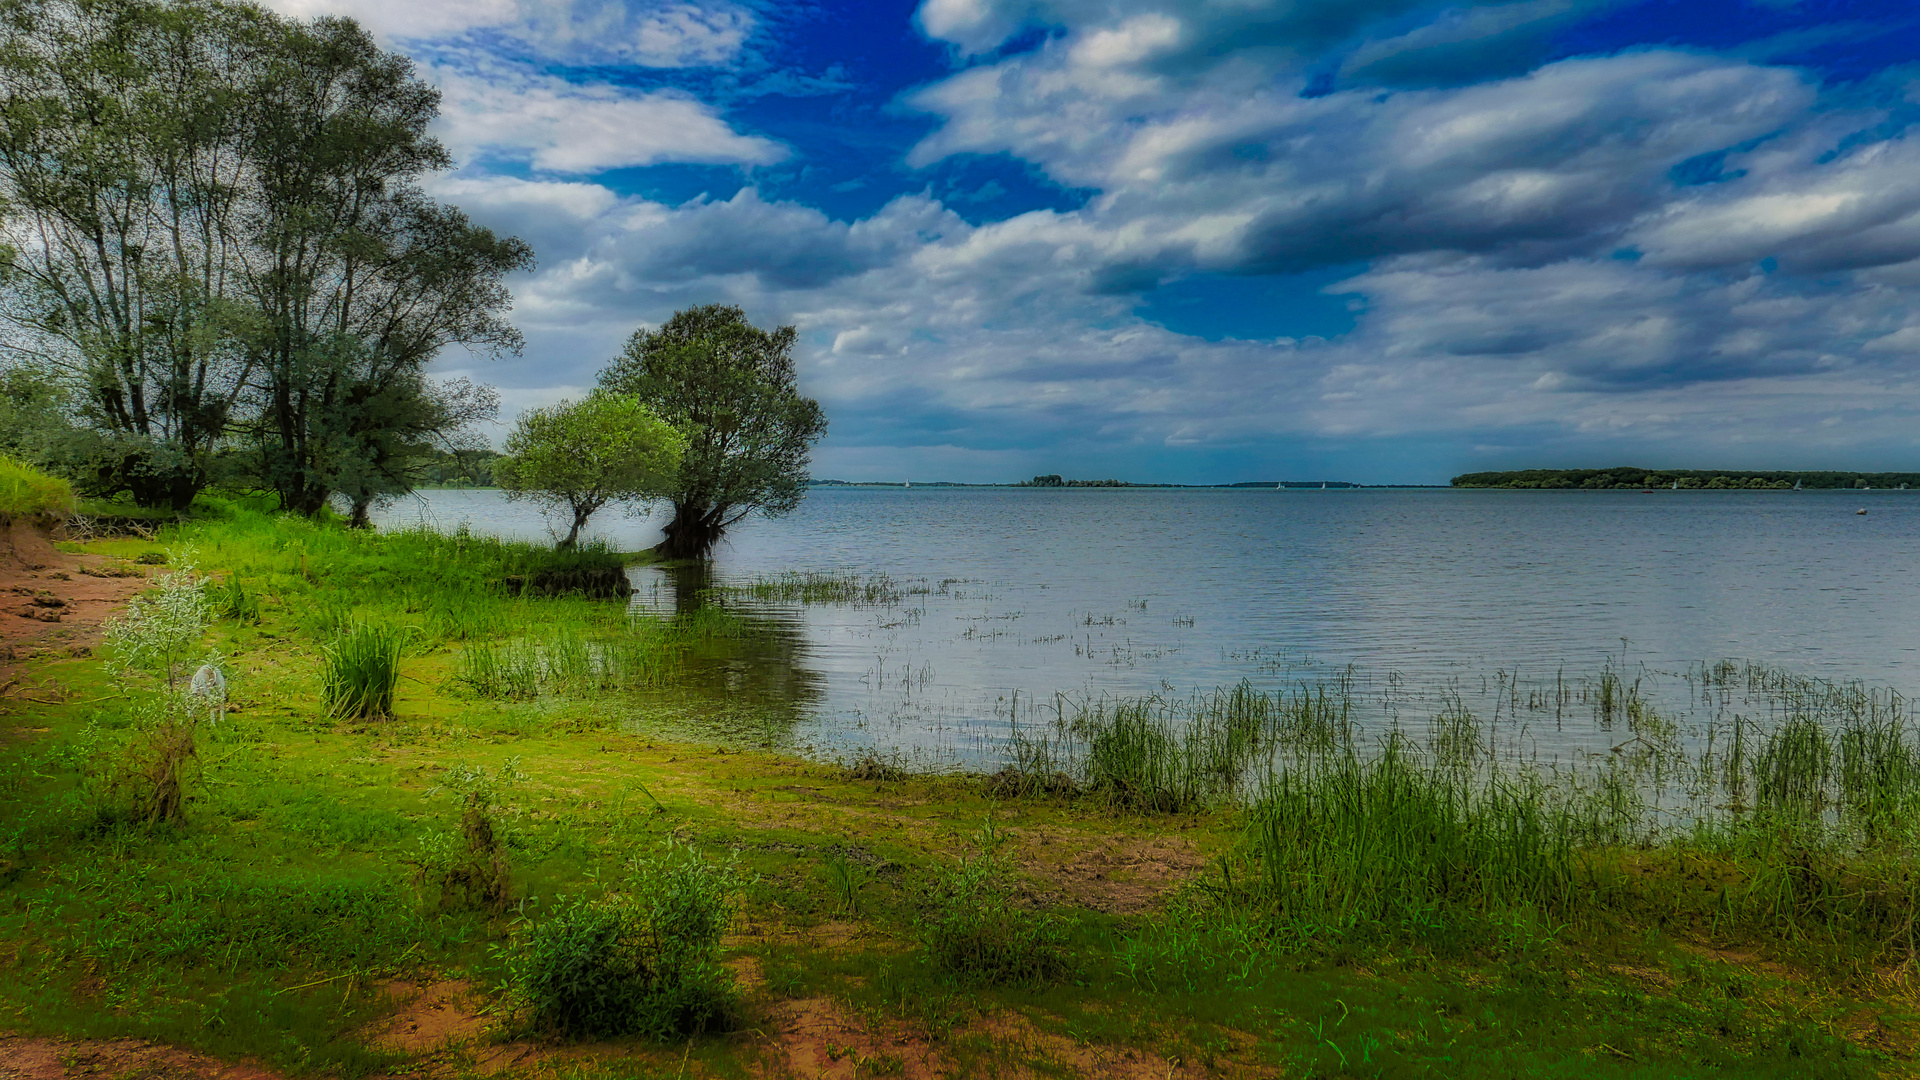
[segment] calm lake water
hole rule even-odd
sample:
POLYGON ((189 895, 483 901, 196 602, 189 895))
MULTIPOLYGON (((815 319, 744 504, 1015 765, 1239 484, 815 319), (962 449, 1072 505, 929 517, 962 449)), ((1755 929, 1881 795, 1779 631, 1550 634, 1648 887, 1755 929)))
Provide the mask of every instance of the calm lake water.
MULTIPOLYGON (((826 755, 891 750, 936 764, 991 765, 1009 718, 1049 717, 1060 703, 1106 694, 1190 695, 1249 679, 1268 688, 1347 676, 1387 721, 1432 711, 1449 696, 1494 711, 1503 688, 1589 678, 1607 667, 1663 690, 1680 713, 1689 669, 1730 658, 1819 678, 1920 691, 1920 492, 1519 492, 1428 490, 1289 490, 816 488, 793 516, 747 522, 715 556, 714 583, 737 584, 794 570, 888 576, 909 595, 880 608, 729 602, 750 612, 771 644, 753 656, 717 662, 710 681, 719 697, 787 709, 787 740, 826 755)), ((388 510, 385 525, 425 523, 535 539, 549 535, 539 514, 488 491, 438 491, 388 510)), ((638 569, 636 606, 668 610, 704 584, 638 569)), ((594 532, 630 549, 655 541, 659 521, 604 514, 594 532)), ((1564 732, 1544 736, 1552 755, 1598 741, 1564 732)))

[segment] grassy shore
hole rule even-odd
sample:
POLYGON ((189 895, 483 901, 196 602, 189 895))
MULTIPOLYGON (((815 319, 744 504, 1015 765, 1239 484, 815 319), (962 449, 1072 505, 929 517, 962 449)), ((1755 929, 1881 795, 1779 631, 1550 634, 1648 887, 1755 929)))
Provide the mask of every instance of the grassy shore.
MULTIPOLYGON (((1763 686, 1780 708, 1702 748, 1683 746, 1612 672, 1583 685, 1581 705, 1620 727, 1620 752, 1564 774, 1523 767, 1488 750, 1479 720, 1455 710, 1398 737, 1355 730, 1339 687, 1084 703, 1021 731, 994 777, 913 775, 882 759, 830 764, 760 747, 747 703, 686 672, 751 645, 752 626, 718 605, 670 617, 628 617, 622 604, 525 587, 618 563, 610 551, 569 556, 472 536, 374 535, 239 511, 144 539, 98 540, 89 552, 194 566, 213 627, 191 656, 216 647, 231 680, 224 718, 190 716, 190 754, 173 745, 186 803, 177 821, 140 801, 157 752, 159 678, 113 667, 114 655, 36 660, 0 720, 0 1030, 78 1037, 138 1036, 310 1076, 453 1075, 497 1067, 558 1080, 697 1075, 1880 1076, 1914 1072, 1917 754, 1898 699, 1803 682, 1763 686)), ((792 577, 760 586, 782 602, 887 603, 893 585, 792 577)), ((1779 677, 1726 668, 1727 682, 1779 677)))

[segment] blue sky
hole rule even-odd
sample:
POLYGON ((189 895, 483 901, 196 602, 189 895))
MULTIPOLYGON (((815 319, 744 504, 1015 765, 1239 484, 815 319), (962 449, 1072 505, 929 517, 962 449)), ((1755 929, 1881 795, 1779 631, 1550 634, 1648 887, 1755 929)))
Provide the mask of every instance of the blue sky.
POLYGON ((740 303, 757 323, 799 326, 802 380, 833 420, 814 473, 848 479, 1006 481, 1042 472, 1180 482, 1323 478, 1423 483, 1482 468, 1633 463, 1679 467, 1920 468, 1920 143, 1920 7, 1890 0, 1273 0, 950 0, 796 3, 581 0, 275 0, 279 11, 358 17, 444 90, 441 136, 462 164, 430 185, 437 196, 534 245, 541 265, 513 284, 525 355, 496 363, 449 355, 441 369, 498 384, 510 413, 582 392, 628 334, 694 302, 740 303))

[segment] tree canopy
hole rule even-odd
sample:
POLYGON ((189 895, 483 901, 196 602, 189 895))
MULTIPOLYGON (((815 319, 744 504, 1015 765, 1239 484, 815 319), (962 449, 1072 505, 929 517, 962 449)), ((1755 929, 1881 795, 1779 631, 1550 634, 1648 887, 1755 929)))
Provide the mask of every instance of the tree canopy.
POLYGON ((738 306, 708 305, 681 310, 658 329, 636 331, 621 353, 599 376, 602 388, 632 395, 687 434, 688 442, 672 497, 675 512, 656 551, 669 558, 704 558, 727 530, 755 511, 774 517, 794 510, 805 493, 811 447, 824 433, 828 423, 817 402, 799 393, 792 351, 797 333, 791 325, 768 332, 752 325, 738 306))
POLYGON ((505 445, 509 456, 495 462, 492 473, 510 499, 530 499, 546 508, 568 511, 571 518, 570 531, 557 545, 562 550, 573 548, 591 515, 610 503, 639 501, 669 496, 674 490, 688 439, 633 396, 598 390, 580 402, 567 402, 523 413, 505 445))

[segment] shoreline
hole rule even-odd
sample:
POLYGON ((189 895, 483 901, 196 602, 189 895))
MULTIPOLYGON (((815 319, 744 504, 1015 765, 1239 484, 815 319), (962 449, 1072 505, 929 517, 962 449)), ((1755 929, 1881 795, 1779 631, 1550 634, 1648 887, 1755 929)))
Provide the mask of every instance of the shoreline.
MULTIPOLYGON (((880 757, 836 764, 799 758, 742 703, 676 682, 675 655, 726 656, 744 629, 718 615, 647 620, 640 634, 618 604, 561 596, 508 596, 479 586, 544 558, 533 546, 424 534, 353 535, 335 527, 245 514, 173 528, 156 542, 124 537, 71 546, 118 563, 193 543, 207 576, 242 587, 213 634, 232 670, 230 717, 203 734, 184 824, 153 828, 113 818, 95 777, 138 730, 100 657, 30 660, 53 705, 9 699, 0 727, 0 819, 17 825, 0 867, 0 1027, 46 1036, 136 1037, 284 1070, 299 1062, 348 1076, 400 1067, 431 1077, 498 1062, 596 1080, 679 1067, 685 1076, 969 1072, 1045 1068, 1076 1076, 1128 1055, 1155 1076, 1278 1075, 1337 1068, 1345 1055, 1314 1034, 1338 1028, 1406 1069, 1477 1060, 1508 1062, 1507 1073, 1625 1074, 1639 1064, 1717 1060, 1747 1075, 1868 1075, 1912 1060, 1920 1030, 1900 1002, 1905 969, 1858 935, 1800 925, 1798 943, 1738 920, 1701 921, 1717 891, 1770 873, 1764 852, 1590 841, 1574 864, 1607 905, 1569 898, 1571 918, 1508 902, 1493 884, 1464 907, 1440 892, 1424 923, 1368 920, 1343 930, 1222 889, 1260 871, 1250 806, 1200 793, 1170 809, 1149 780, 1118 788, 1032 748, 997 775, 915 775, 880 757), (513 1025, 497 992, 502 962, 565 896, 614 890, 631 857, 690 848, 739 869, 741 912, 719 953, 738 989, 733 1029, 662 1044, 634 1037, 578 1044, 513 1025), (462 764, 526 774, 501 803, 510 896, 520 908, 446 906, 409 867, 425 834, 453 827, 457 809, 436 793, 462 764), (998 983, 936 961, 928 933, 955 909, 946 885, 958 859, 985 860, 1006 890, 998 922, 1039 932, 1069 972, 998 983), (319 705, 323 649, 356 617, 409 626, 393 719, 330 718, 319 705), (630 650, 618 684, 552 658, 619 645, 630 650), (510 670, 528 656, 537 667, 523 684, 510 670)), ((1843 878, 1866 865, 1822 854, 1843 878)))

